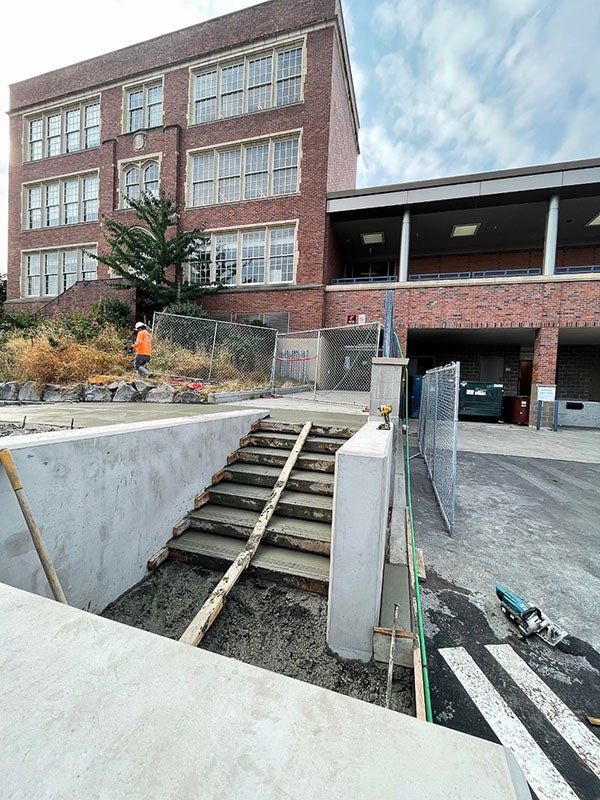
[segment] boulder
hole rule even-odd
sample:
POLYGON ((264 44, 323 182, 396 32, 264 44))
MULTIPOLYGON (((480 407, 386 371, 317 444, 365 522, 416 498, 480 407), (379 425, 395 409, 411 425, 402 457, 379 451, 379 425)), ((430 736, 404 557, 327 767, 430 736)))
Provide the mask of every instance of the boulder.
POLYGON ((74 402, 80 402, 83 398, 84 388, 83 384, 77 384, 72 386, 66 387, 54 384, 46 384, 43 396, 43 402, 52 403, 56 403, 61 402, 65 403, 74 402))
POLYGON ((131 385, 124 381, 121 381, 113 396, 113 402, 137 402, 141 400, 141 396, 134 386, 131 385))
POLYGON ((207 403, 206 395, 196 391, 190 390, 186 390, 176 395, 173 402, 180 403, 190 404, 197 403, 207 403))
POLYGON ((167 383, 162 382, 155 388, 154 388, 146 394, 145 402, 154 403, 172 403, 175 395, 175 389, 167 383))
POLYGON ((42 402, 45 389, 45 384, 39 384, 34 381, 27 381, 20 387, 18 398, 20 402, 42 402))
POLYGON ((100 385, 87 385, 84 391, 84 402, 111 402, 112 398, 112 394, 107 387, 100 385))
POLYGON ((21 384, 14 382, 5 382, 0 384, 0 400, 7 401, 17 401, 19 398, 19 392, 21 384))
POLYGON ((142 397, 144 399, 151 390, 155 388, 155 385, 146 382, 142 380, 135 380, 132 384, 142 397))

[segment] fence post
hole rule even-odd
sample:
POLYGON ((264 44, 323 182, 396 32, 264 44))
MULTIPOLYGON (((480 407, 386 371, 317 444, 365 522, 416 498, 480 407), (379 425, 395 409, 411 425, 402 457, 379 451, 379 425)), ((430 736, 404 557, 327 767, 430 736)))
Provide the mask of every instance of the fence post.
POLYGON ((275 394, 275 385, 276 359, 278 351, 278 346, 279 332, 277 332, 275 338, 272 366, 271 371, 270 388, 271 394, 275 394))
POLYGON ((321 334, 321 330, 318 330, 317 339, 317 346, 315 362, 314 387, 313 385, 313 400, 316 400, 317 386, 317 377, 319 369, 320 363, 320 356, 321 334))
POLYGON ((216 344, 217 332, 219 323, 217 319, 215 322, 215 327, 212 346, 209 368, 208 378, 207 382, 210 383, 212 374, 213 363, 216 344))

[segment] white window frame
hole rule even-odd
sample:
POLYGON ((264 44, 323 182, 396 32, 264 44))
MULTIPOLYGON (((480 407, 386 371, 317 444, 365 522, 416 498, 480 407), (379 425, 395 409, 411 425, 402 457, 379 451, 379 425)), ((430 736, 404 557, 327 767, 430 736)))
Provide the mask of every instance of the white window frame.
POLYGON ((22 229, 26 231, 68 226, 85 222, 97 222, 99 211, 99 171, 60 176, 40 182, 23 184, 22 191, 22 229), (76 219, 68 221, 67 206, 77 205, 76 219), (73 182, 77 183, 76 199, 72 199, 71 195, 73 182))
POLYGON ((131 159, 120 161, 118 165, 119 175, 119 184, 120 190, 118 207, 121 209, 129 208, 128 198, 138 199, 143 192, 148 192, 156 198, 159 194, 161 182, 161 154, 152 154, 140 159, 131 159), (148 171, 154 168, 158 171, 156 180, 149 180, 148 171), (137 180, 133 182, 128 178, 133 170, 137 170, 137 180), (156 189, 147 189, 151 183, 156 185, 156 189), (130 195, 130 191, 133 187, 137 187, 137 191, 130 195))
POLYGON ((97 253, 97 243, 88 245, 77 245, 59 248, 50 248, 31 251, 21 251, 21 298, 41 298, 56 297, 76 282, 82 280, 97 280, 97 260, 85 254, 86 252, 97 253), (76 270, 64 268, 72 266, 69 258, 72 253, 76 253, 76 270))
POLYGON ((24 117, 24 146, 23 161, 28 162, 40 160, 78 151, 100 147, 100 97, 92 97, 76 103, 44 110, 36 114, 30 114, 24 117))
MULTIPOLYGON (((246 52, 227 59, 208 62, 190 69, 189 112, 190 125, 195 125, 303 102, 306 67, 306 40, 304 38, 253 52, 246 52), (242 81, 234 87, 230 86, 225 76, 236 67, 242 67, 242 81), (290 58, 286 64, 285 55, 300 52, 300 66, 288 75, 290 58), (270 60, 268 80, 264 70, 259 70, 252 80, 250 65, 270 60), (241 109, 234 114, 223 100, 240 94, 240 101, 235 107, 241 109), (292 82, 298 87, 291 96, 282 91, 282 87, 292 82), (196 81, 210 76, 202 88, 196 81), (260 102, 252 101, 253 89, 258 94, 260 102), (209 107, 212 111, 201 113, 209 107)), ((297 55, 291 62, 297 64, 297 55)))
POLYGON ((186 280, 191 283, 212 282, 220 279, 232 287, 250 287, 291 285, 295 284, 298 255, 298 246, 297 242, 298 226, 297 220, 293 220, 257 225, 247 226, 235 229, 216 229, 205 233, 204 237, 210 241, 205 245, 205 252, 209 254, 209 260, 190 261, 186 266, 186 280), (255 260, 262 260, 262 280, 248 280, 257 273, 254 264, 250 270, 244 267, 244 250, 251 242, 252 238, 257 241, 256 233, 264 236, 264 248, 262 258, 257 251, 250 257, 255 260), (274 251, 277 245, 277 231, 292 231, 292 242, 291 253, 278 255, 274 251), (235 257, 228 257, 225 261, 226 265, 225 269, 219 267, 218 250, 224 240, 231 245, 235 240, 235 257), (275 268, 278 258, 288 258, 292 256, 291 273, 287 278, 275 279, 275 272, 284 272, 275 268))
POLYGON ((124 87, 123 116, 123 133, 129 133, 159 127, 163 124, 164 114, 164 84, 163 77, 159 76, 136 84, 124 87), (141 93, 141 104, 135 107, 135 111, 139 111, 140 125, 132 118, 131 97, 137 93, 141 93), (159 120, 151 123, 151 110, 160 106, 159 120), (151 95, 156 88, 160 88, 160 103, 153 101, 151 95))
POLYGON ((292 131, 261 138, 188 152, 188 189, 187 207, 194 208, 251 200, 256 200, 298 194, 300 190, 302 144, 301 140, 302 136, 301 131, 292 131), (266 178, 261 181, 267 191, 258 195, 256 189, 259 184, 255 180, 256 175, 265 175, 265 169, 257 171, 248 158, 252 151, 260 147, 268 147, 266 178), (295 163, 280 164, 277 157, 279 152, 287 150, 295 151, 295 163), (235 172, 223 169, 225 160, 231 162, 231 154, 238 154, 239 169, 235 172), (283 182, 285 191, 278 191, 279 179, 284 173, 288 176, 295 176, 295 180, 291 177, 283 182), (208 164, 208 171, 202 171, 197 168, 201 159, 208 164), (239 189, 233 195, 228 189, 234 185, 239 189), (212 157, 212 178, 210 174, 210 161, 212 157), (197 202, 210 199, 210 202, 197 202))

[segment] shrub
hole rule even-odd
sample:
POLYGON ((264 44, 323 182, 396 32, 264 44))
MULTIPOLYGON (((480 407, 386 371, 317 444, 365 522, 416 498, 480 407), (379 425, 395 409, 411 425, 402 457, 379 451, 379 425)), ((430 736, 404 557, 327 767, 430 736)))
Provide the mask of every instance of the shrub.
POLYGON ((116 298, 106 298, 91 306, 91 314, 96 321, 100 324, 109 324, 118 328, 125 327, 129 327, 129 317, 131 310, 129 304, 116 298))
POLYGON ((175 314, 175 315, 195 317, 202 318, 206 318, 206 314, 201 307, 193 303, 185 303, 173 303, 166 306, 163 310, 164 313, 175 314))

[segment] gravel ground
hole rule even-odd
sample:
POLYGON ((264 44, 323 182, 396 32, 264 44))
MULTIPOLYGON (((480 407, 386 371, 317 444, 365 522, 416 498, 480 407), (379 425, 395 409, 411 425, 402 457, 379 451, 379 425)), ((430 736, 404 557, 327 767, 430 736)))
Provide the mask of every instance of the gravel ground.
POLYGON ((0 437, 4 437, 17 436, 36 433, 61 430, 65 430, 65 427, 50 425, 40 425, 23 427, 22 424, 3 422, 0 425, 0 437))
MULTIPOLYGON (((326 640, 327 600, 323 597, 276 584, 247 575, 242 577, 228 597, 227 603, 200 645, 204 649, 381 706, 385 705, 387 665, 342 661, 327 651, 326 640)), ((172 638, 179 638, 221 577, 221 573, 176 562, 165 562, 162 566, 106 608, 101 616, 172 638)), ((412 670, 395 666, 390 708, 408 714, 414 715, 412 670)))

